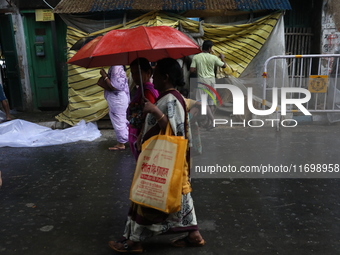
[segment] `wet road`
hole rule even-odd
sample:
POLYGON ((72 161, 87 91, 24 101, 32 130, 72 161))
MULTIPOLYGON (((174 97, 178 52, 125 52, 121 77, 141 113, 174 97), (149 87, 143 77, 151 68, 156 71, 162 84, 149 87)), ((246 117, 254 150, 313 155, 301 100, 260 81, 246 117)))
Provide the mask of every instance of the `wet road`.
MULTIPOLYGON (((80 142, 56 146, 33 148, 0 148, 0 156, 3 185, 0 191, 0 254, 53 255, 97 255, 116 254, 107 247, 108 240, 118 238, 122 232, 129 204, 128 195, 134 167, 134 161, 129 150, 116 152, 108 151, 112 130, 100 130, 105 135, 93 142, 80 142)), ((288 178, 284 175, 274 178, 266 174, 260 178, 222 178, 226 176, 208 176, 199 174, 193 181, 193 198, 201 232, 207 243, 203 248, 171 248, 169 241, 177 236, 161 236, 144 243, 147 254, 222 254, 254 254, 258 255, 289 254, 340 254, 340 208, 339 203, 340 183, 339 179, 331 178, 320 179, 288 178)), ((284 130, 277 132, 272 129, 229 128, 219 127, 202 133, 205 149, 204 155, 195 159, 198 164, 229 164, 238 168, 243 165, 332 163, 339 164, 339 143, 340 127, 335 125, 331 126, 306 125, 293 130, 284 130)))

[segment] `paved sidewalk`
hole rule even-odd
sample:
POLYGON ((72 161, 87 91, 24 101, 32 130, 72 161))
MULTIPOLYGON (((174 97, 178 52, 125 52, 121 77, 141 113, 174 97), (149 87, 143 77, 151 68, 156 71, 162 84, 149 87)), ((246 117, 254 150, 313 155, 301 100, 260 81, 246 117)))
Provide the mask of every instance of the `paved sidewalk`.
MULTIPOLYGON (((108 150, 115 138, 113 129, 101 129, 102 137, 92 142, 83 142, 34 148, 0 148, 0 159, 3 183, 0 193, 0 254, 9 255, 21 254, 30 255, 108 255, 116 253, 108 248, 107 241, 119 238, 123 230, 129 203, 129 189, 135 165, 133 158, 129 150, 114 152, 108 150)), ((331 255, 338 254, 340 250, 340 205, 339 201, 340 185, 340 178, 311 178, 312 174, 301 178, 268 178, 264 176, 260 178, 223 178, 223 176, 206 176, 200 175, 192 180, 194 202, 199 225, 206 243, 205 247, 176 249, 170 246, 170 240, 178 236, 160 236, 151 239, 144 244, 146 254, 179 255, 288 255, 331 255)), ((279 133, 272 128, 249 128, 220 126, 210 131, 203 131, 204 151, 199 162, 206 165, 218 164, 238 166, 294 164, 339 164, 340 146, 339 147, 340 125, 305 125, 283 129, 279 133)))
MULTIPOLYGON (((101 129, 103 136, 95 141, 34 148, 0 148, 0 157, 3 185, 0 191, 0 254, 9 255, 19 254, 34 255, 107 255, 116 253, 108 248, 107 242, 120 236, 123 230, 129 203, 129 189, 135 163, 129 150, 113 152, 106 149, 112 145, 114 131, 101 129)), ((162 236, 150 239, 144 246, 148 254, 204 255, 208 254, 253 255, 282 255, 331 255, 338 254, 340 250, 340 207, 338 195, 340 191, 340 179, 275 178, 235 179, 220 178, 193 178, 193 194, 195 207, 201 232, 207 243, 204 248, 193 248, 175 249, 170 246, 170 240, 177 236, 162 236)), ((306 163, 320 163, 322 158, 327 163, 339 163, 340 148, 339 143, 340 130, 338 126, 304 125, 294 130, 290 129, 277 132, 272 129, 254 130, 247 128, 217 128, 210 131, 202 131, 202 139, 210 140, 210 147, 206 151, 215 152, 215 158, 222 159, 221 164, 242 165, 269 164, 281 164, 285 161, 296 160, 306 163)), ((204 159, 205 164, 214 163, 214 157, 204 159)))

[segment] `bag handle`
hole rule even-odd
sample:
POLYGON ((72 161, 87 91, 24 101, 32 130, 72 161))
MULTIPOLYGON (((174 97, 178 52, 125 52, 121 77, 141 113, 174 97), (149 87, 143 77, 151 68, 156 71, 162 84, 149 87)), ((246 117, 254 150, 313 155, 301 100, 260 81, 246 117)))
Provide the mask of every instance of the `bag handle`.
POLYGON ((166 129, 164 132, 161 128, 160 134, 163 135, 172 136, 174 135, 170 124, 170 121, 168 121, 168 123, 166 127, 166 129))

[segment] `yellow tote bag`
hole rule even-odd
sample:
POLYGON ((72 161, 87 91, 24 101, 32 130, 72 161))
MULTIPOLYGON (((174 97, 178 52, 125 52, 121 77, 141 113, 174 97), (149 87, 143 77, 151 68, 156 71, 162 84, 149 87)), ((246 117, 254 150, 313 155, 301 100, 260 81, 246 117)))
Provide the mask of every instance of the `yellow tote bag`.
POLYGON ((138 157, 137 164, 130 192, 130 200, 138 204, 148 207, 153 208, 166 213, 171 213, 179 211, 181 206, 182 188, 182 181, 188 140, 183 137, 171 135, 172 131, 169 122, 165 134, 160 134, 152 137, 143 143, 142 147, 142 151, 138 157))

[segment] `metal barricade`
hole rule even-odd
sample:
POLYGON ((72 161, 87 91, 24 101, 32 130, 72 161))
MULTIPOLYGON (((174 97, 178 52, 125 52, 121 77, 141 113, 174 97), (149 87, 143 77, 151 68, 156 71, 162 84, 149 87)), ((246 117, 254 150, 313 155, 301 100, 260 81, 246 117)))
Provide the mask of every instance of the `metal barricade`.
MULTIPOLYGON (((340 60, 340 54, 321 54, 319 55, 288 55, 274 56, 266 60, 264 67, 263 78, 264 76, 263 91, 263 101, 262 106, 264 110, 266 107, 266 101, 271 101, 271 91, 275 88, 281 89, 282 88, 303 88, 309 90, 311 93, 311 99, 302 105, 311 113, 340 113, 340 76, 339 78, 340 68, 339 62, 340 60), (279 66, 278 61, 284 61, 280 64, 279 66)), ((298 108, 292 105, 287 107, 287 111, 297 115, 302 112, 298 108)), ((290 93, 290 98, 300 98, 304 96, 299 93, 290 93)), ((280 113, 280 103, 276 110, 280 113)))

